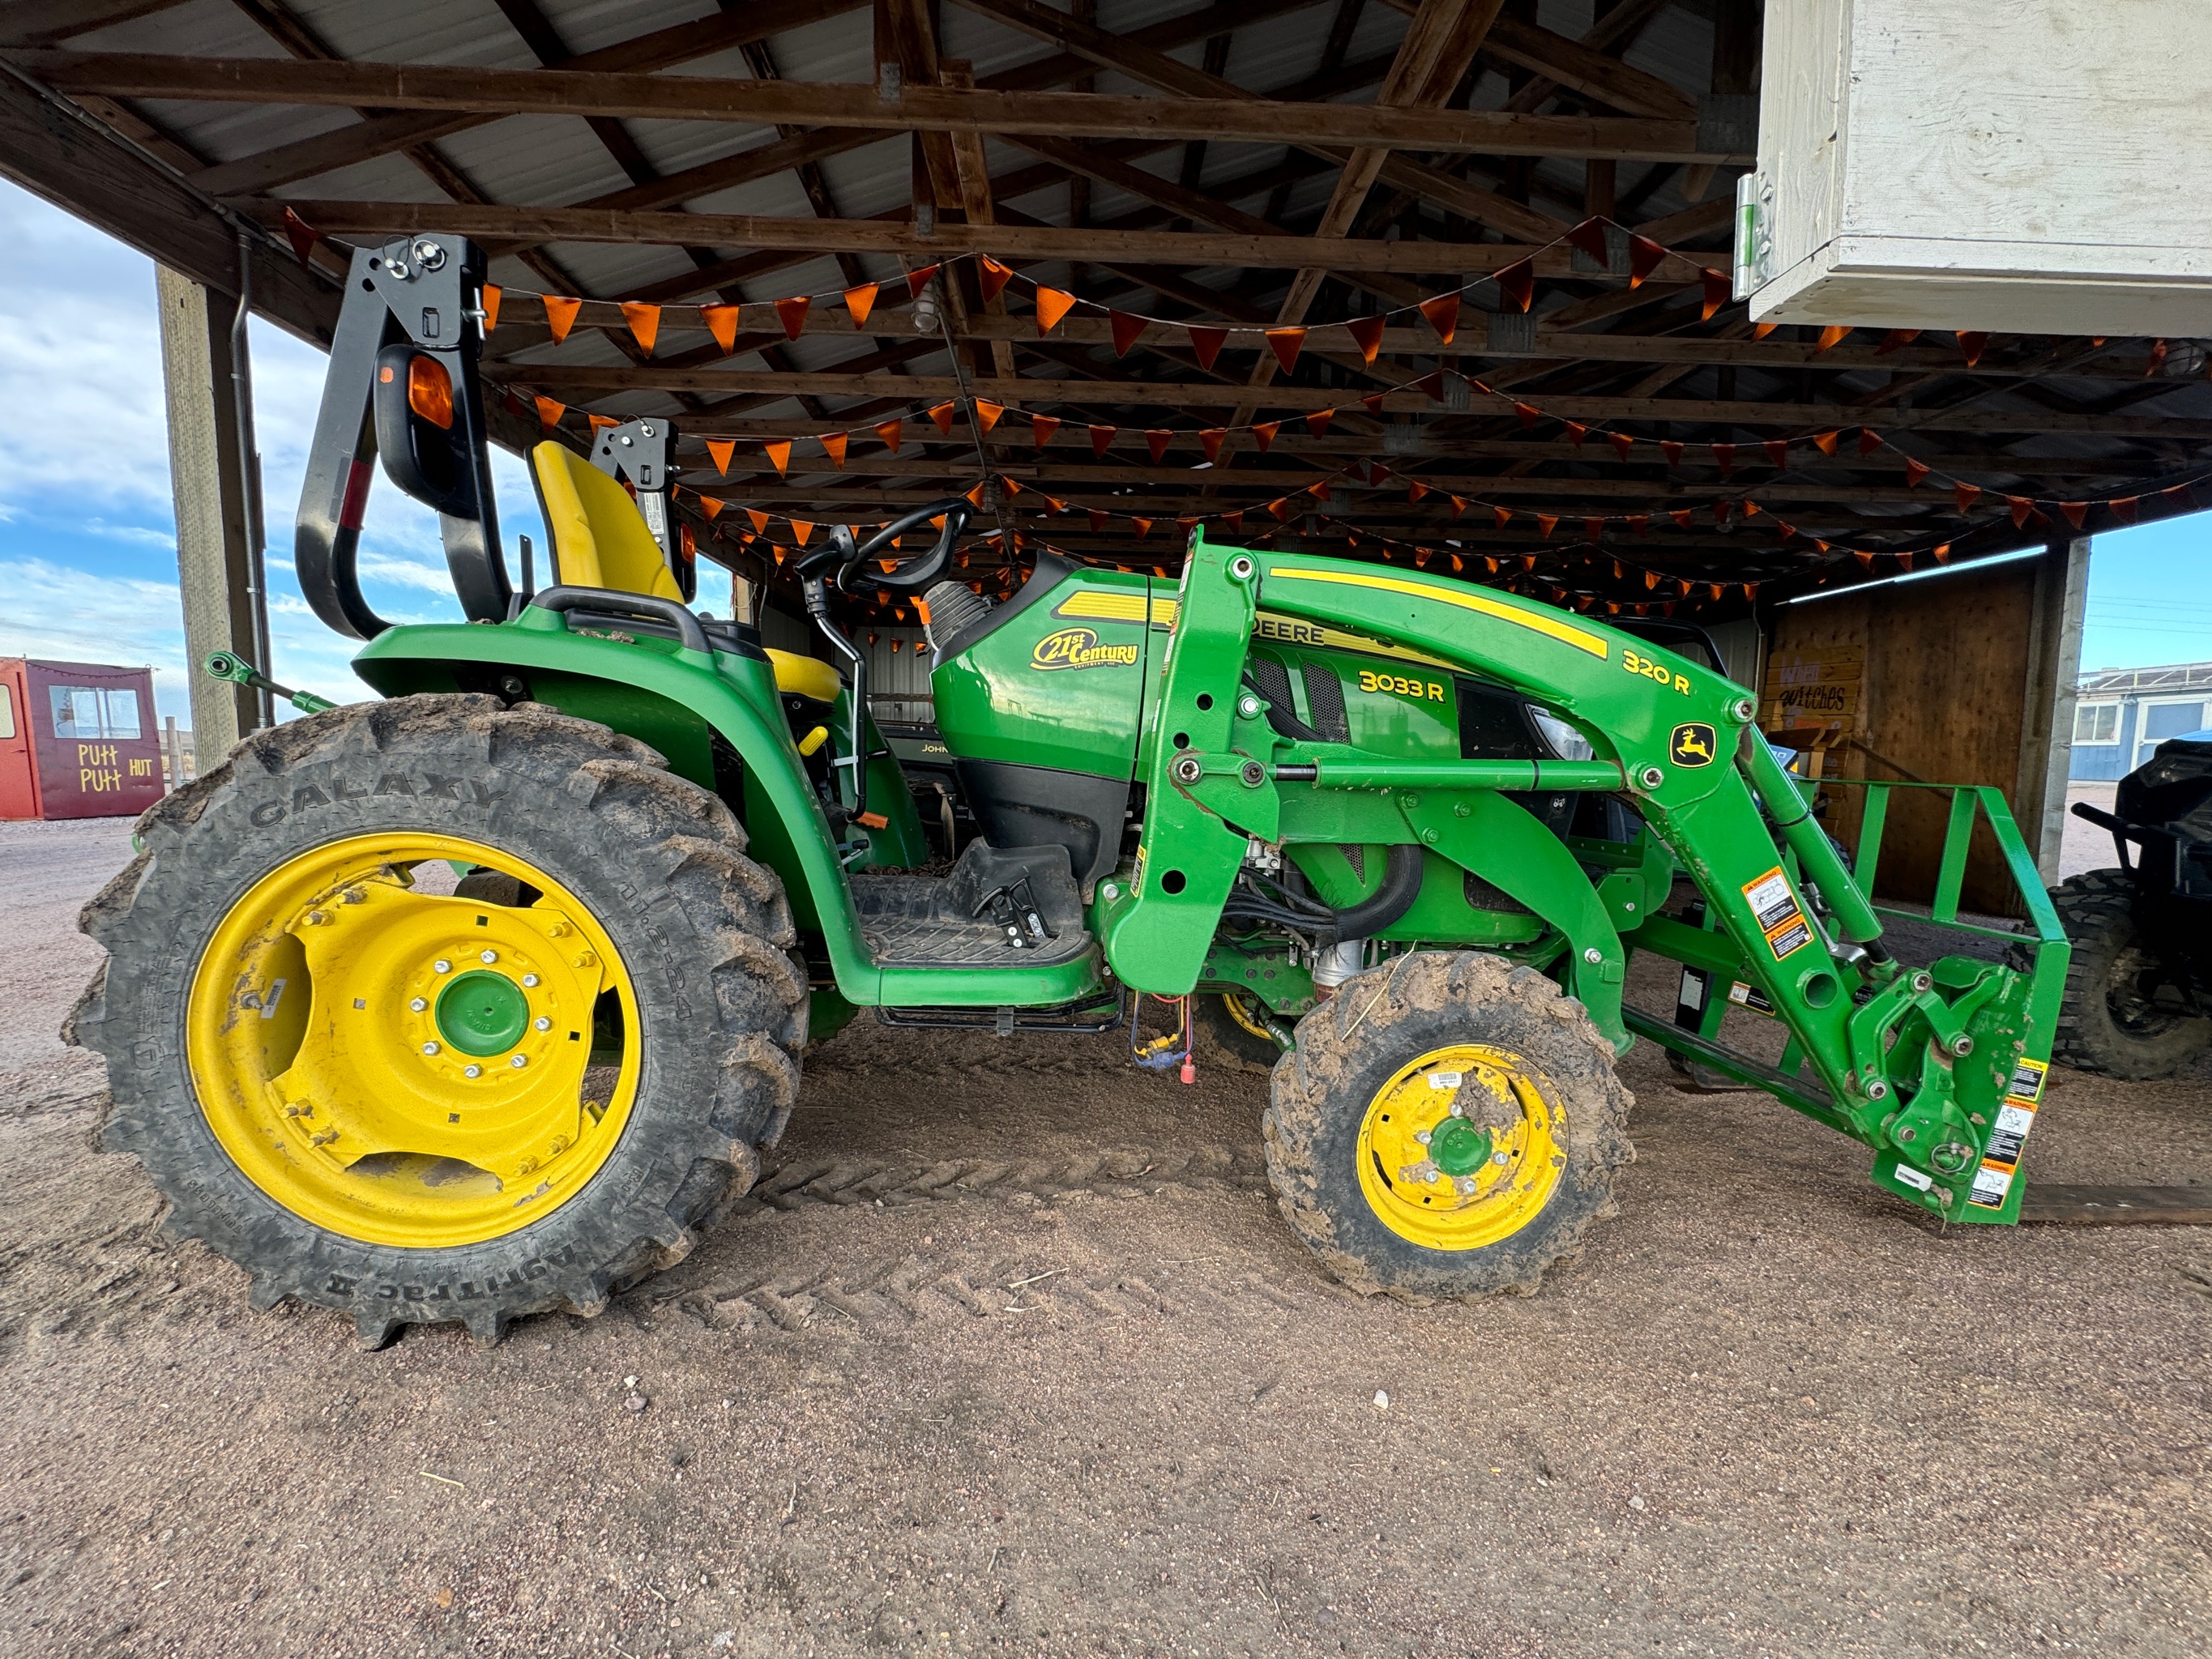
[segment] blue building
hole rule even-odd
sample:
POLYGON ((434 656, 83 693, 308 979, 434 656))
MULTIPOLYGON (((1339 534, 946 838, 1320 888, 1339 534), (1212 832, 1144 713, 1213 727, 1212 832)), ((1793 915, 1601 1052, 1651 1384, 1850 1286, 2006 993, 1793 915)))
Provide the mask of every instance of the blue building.
POLYGON ((2212 726, 2212 661, 2156 667, 2098 671, 2082 677, 2078 683, 2069 781, 2118 781, 2148 760, 2160 742, 2212 726))

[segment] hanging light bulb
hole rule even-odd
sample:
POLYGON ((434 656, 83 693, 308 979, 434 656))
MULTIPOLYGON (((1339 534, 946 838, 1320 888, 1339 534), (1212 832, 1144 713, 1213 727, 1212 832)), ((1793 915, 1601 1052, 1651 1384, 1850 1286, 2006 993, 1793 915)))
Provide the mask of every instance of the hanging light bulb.
POLYGON ((939 325, 937 279, 933 278, 915 301, 912 313, 913 326, 917 334, 929 335, 938 332, 939 325))

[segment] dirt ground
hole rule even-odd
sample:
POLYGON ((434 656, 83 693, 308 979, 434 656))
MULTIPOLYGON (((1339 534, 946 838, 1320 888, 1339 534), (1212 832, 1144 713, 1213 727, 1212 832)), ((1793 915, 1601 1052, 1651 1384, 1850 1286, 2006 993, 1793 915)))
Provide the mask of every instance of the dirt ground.
MULTIPOLYGON (((1422 1309, 1356 1300, 1319 1273, 1277 1218, 1259 1158, 1265 1074, 1209 1064, 1190 1088, 1131 1068, 1121 1040, 899 1035, 860 1024, 811 1055, 800 1109, 758 1200, 599 1319, 540 1318, 487 1350, 451 1327, 362 1353, 348 1322, 319 1310, 249 1310, 241 1274, 197 1246, 164 1241, 151 1188, 131 1159, 88 1152, 103 1073, 52 1036, 98 953, 73 931, 76 906, 126 856, 127 824, 0 828, 0 1645, 11 1656, 1127 1654, 1437 1656, 2202 1654, 2212 1635, 2212 1235, 2162 1228, 1936 1230, 1870 1187, 1862 1152, 1758 1096, 1679 1094, 1648 1047, 1625 1060, 1640 1159, 1622 1182, 1623 1213, 1535 1297, 1422 1309)), ((2055 1075, 2030 1172, 2071 1182, 2212 1182, 2212 1072, 2159 1086, 2055 1075)))

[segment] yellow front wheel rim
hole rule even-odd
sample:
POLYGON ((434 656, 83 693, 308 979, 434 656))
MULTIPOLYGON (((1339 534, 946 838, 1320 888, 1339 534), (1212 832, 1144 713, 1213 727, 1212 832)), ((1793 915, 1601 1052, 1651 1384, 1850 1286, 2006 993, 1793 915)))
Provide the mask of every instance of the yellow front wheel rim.
POLYGON ((186 1008, 186 1051, 198 1099, 216 1139, 253 1185, 287 1211, 328 1231, 367 1243, 432 1249, 495 1239, 538 1220, 582 1189, 610 1157, 635 1103, 641 1061, 635 991, 611 938, 576 896, 528 862, 477 842, 426 833, 351 837, 292 858, 262 878, 227 913, 197 966, 186 1008), (452 895, 447 866, 509 876, 538 896, 518 906, 452 895), (621 1054, 592 1060, 595 1010, 611 992, 620 1012, 621 1054))
POLYGON ((1457 1045, 1428 1052, 1398 1071, 1372 1097, 1360 1127, 1356 1154, 1362 1191, 1375 1215, 1395 1234, 1426 1249, 1462 1252, 1493 1244, 1524 1229, 1542 1212, 1559 1184, 1565 1164, 1565 1119, 1554 1091, 1523 1058, 1509 1051, 1478 1045, 1457 1045))

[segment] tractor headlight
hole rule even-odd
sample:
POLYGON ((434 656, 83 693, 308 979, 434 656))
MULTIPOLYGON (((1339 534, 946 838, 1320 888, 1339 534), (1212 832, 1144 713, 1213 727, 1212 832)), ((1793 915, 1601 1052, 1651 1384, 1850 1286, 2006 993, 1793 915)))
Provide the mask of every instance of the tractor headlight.
POLYGON ((1528 714, 1544 743, 1555 757, 1573 762, 1593 758, 1594 750, 1590 742, 1571 726, 1540 707, 1531 704, 1527 706, 1528 714))

